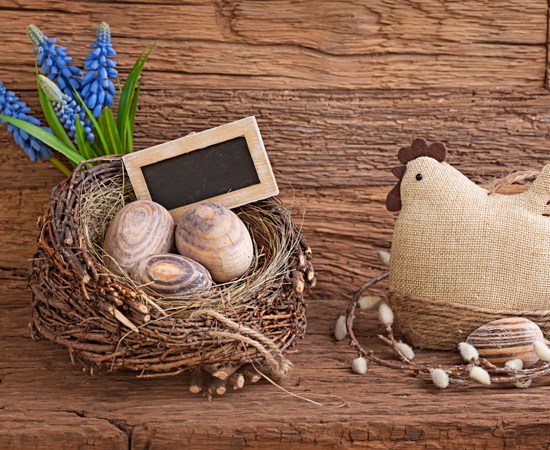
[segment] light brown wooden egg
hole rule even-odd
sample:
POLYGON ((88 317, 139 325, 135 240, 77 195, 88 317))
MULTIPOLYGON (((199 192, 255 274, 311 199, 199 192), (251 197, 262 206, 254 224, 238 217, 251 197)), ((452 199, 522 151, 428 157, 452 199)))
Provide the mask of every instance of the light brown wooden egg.
POLYGON ((249 268, 252 262, 254 254, 252 239, 246 227, 236 214, 224 207, 213 203, 201 203, 192 208, 183 215, 179 221, 176 230, 176 246, 179 253, 201 263, 209 270, 214 280, 221 283, 233 280, 244 274, 249 268))
POLYGON ((473 331, 468 337, 466 342, 473 345, 478 351, 481 356, 496 365, 504 365, 507 361, 518 358, 524 362, 524 366, 527 367, 534 365, 539 359, 534 349, 533 344, 536 340, 544 340, 542 330, 533 322, 527 319, 518 317, 512 317, 493 321, 484 325, 473 331))
POLYGON ((172 249, 173 245, 175 223, 169 212, 162 206, 152 201, 140 200, 129 203, 118 212, 111 223, 105 237, 103 248, 106 254, 104 258, 105 266, 115 274, 121 275, 123 271, 128 272, 142 259, 153 254, 166 253, 172 249))
POLYGON ((175 296, 184 295, 192 293, 196 294, 210 290, 212 283, 211 275, 205 267, 189 258, 175 254, 160 254, 146 257, 139 262, 135 267, 132 272, 133 277, 136 282, 147 285, 145 288, 157 294, 164 296, 175 296))

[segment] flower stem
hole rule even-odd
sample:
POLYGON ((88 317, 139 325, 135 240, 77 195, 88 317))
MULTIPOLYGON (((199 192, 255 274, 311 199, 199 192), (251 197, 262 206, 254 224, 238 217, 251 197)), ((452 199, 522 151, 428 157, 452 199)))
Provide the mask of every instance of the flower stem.
POLYGON ((69 176, 72 174, 72 171, 64 164, 56 158, 52 156, 49 160, 53 165, 61 171, 64 175, 69 176))

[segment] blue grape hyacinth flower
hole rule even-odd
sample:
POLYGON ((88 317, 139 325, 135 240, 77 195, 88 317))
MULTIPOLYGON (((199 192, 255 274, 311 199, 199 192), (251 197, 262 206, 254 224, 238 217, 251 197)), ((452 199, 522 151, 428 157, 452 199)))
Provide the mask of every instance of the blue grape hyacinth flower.
POLYGON ((82 72, 78 67, 69 64, 73 59, 68 56, 66 47, 60 46, 56 46, 57 39, 49 39, 39 28, 34 25, 27 26, 27 34, 31 40, 34 46, 33 50, 37 55, 37 63, 41 70, 41 73, 47 76, 50 80, 54 81, 65 94, 72 96, 74 89, 80 92, 82 72))
POLYGON ((85 111, 77 103, 74 99, 66 94, 52 81, 43 75, 39 75, 39 80, 41 88, 53 105, 55 113, 70 137, 75 141, 76 129, 76 117, 78 117, 82 123, 85 135, 90 142, 94 140, 94 135, 87 119, 85 111))
POLYGON ((117 62, 111 59, 116 53, 112 46, 109 26, 106 22, 102 22, 98 27, 96 39, 90 46, 93 50, 88 54, 85 60, 84 69, 88 71, 82 81, 82 87, 81 94, 84 101, 95 117, 99 117, 103 108, 111 106, 114 102, 115 86, 111 80, 116 80, 118 73, 115 67, 117 62))
MULTIPOLYGON (((0 81, 0 114, 23 120, 39 127, 41 122, 36 118, 29 114, 30 110, 26 103, 20 100, 14 92, 6 90, 5 86, 0 81)), ((40 159, 49 159, 52 155, 50 148, 39 140, 31 136, 23 130, 8 123, 8 130, 13 136, 15 141, 24 151, 33 162, 40 159)), ((7 123, 3 119, 1 123, 7 123)))

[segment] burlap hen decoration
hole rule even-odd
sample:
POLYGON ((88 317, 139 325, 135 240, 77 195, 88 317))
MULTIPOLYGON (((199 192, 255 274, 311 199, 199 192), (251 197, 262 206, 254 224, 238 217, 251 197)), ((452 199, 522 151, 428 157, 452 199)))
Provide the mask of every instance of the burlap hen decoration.
POLYGON ((428 145, 424 139, 415 139, 410 147, 402 148, 398 156, 402 165, 392 171, 400 180, 387 197, 387 208, 391 211, 400 211, 395 227, 391 251, 390 270, 390 290, 398 293, 494 309, 541 310, 550 309, 550 164, 546 166, 528 190, 516 195, 491 194, 485 189, 477 185, 444 161, 446 152, 444 144, 438 142, 428 145))

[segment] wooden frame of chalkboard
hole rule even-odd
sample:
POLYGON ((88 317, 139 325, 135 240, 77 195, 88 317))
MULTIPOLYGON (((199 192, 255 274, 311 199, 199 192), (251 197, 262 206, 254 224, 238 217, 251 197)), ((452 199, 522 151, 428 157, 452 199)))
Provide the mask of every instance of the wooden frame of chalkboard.
POLYGON ((176 220, 192 205, 205 201, 215 202, 229 208, 235 207, 277 195, 279 191, 263 142, 255 117, 251 116, 219 127, 196 133, 134 153, 127 154, 122 158, 137 198, 141 200, 152 200, 166 207, 176 220))

